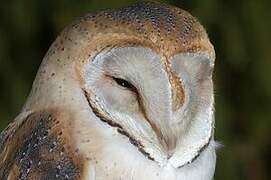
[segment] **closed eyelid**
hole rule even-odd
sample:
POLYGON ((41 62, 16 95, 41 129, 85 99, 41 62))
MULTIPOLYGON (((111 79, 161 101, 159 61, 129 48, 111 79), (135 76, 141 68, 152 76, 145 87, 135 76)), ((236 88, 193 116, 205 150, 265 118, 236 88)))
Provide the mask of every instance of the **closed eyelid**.
POLYGON ((125 80, 120 78, 112 77, 114 81, 115 79, 116 83, 122 86, 131 89, 129 88, 133 88, 133 85, 129 82, 125 80))
POLYGON ((136 92, 137 94, 137 88, 129 81, 119 76, 117 76, 107 75, 109 74, 105 75, 107 78, 112 80, 117 84, 122 87, 127 89, 128 90, 133 91, 131 92, 136 92))

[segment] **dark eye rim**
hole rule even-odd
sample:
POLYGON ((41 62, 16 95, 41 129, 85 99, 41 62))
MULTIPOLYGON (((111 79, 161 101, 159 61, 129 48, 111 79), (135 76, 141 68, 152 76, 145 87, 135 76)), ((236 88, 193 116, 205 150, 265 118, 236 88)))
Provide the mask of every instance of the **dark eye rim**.
POLYGON ((129 82, 123 79, 115 77, 112 76, 112 78, 118 85, 128 89, 135 90, 136 88, 129 82))

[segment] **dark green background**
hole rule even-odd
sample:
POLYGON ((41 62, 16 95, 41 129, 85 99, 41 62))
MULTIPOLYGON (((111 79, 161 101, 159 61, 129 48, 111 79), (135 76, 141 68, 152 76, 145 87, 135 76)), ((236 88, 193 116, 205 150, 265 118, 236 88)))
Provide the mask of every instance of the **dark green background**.
MULTIPOLYGON (((271 157, 270 153, 271 143, 270 139, 271 107, 271 0, 181 0, 169 0, 165 2, 184 8, 189 11, 198 18, 207 29, 211 40, 215 46, 217 57, 214 77, 215 81, 216 109, 216 139, 223 143, 224 147, 218 151, 218 162, 215 180, 266 180, 271 178, 271 157)), ((0 129, 4 128, 18 113, 29 92, 38 67, 49 46, 64 27, 77 17, 91 11, 107 8, 118 7, 138 1, 132 0, 32 0, 11 0, 5 2, 1 0, 0 5, 0 129)))

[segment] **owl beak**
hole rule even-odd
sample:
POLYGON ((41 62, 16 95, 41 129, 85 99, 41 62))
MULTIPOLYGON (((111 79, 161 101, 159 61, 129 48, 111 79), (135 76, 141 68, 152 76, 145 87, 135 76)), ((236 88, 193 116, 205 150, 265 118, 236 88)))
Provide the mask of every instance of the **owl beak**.
MULTIPOLYGON (((176 127, 172 127, 173 123, 172 124, 173 117, 172 119, 173 109, 174 111, 173 104, 175 109, 181 107, 182 99, 177 95, 172 96, 171 88, 164 86, 158 87, 152 87, 152 88, 161 90, 157 94, 153 93, 150 95, 147 94, 145 100, 143 97, 140 107, 143 107, 143 110, 145 118, 148 122, 155 133, 158 141, 161 148, 167 155, 168 159, 172 156, 176 148, 176 144, 178 135, 175 131, 176 127), (172 100, 173 97, 173 102, 172 100)), ((174 91, 174 93, 180 93, 175 91, 174 91)))

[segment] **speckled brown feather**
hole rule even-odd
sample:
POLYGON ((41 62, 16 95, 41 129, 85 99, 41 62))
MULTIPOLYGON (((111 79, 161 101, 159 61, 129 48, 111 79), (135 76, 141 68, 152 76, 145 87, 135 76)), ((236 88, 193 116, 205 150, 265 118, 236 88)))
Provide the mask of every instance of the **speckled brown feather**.
POLYGON ((0 178, 3 179, 49 179, 79 179, 82 172, 83 165, 80 156, 74 148, 70 136, 70 131, 69 124, 66 124, 66 118, 71 118, 62 114, 56 110, 51 111, 49 110, 45 110, 40 112, 36 112, 29 115, 19 125, 14 122, 2 133, 0 147, 2 151, 0 154, 1 159, 0 166, 0 178))
POLYGON ((79 21, 72 25, 72 28, 81 33, 87 39, 97 45, 106 47, 102 42, 102 45, 100 40, 110 46, 119 45, 119 40, 124 43, 127 42, 133 44, 141 43, 145 46, 149 45, 160 53, 169 58, 173 55, 182 52, 190 52, 207 51, 213 55, 213 48, 204 29, 195 18, 185 11, 175 7, 163 5, 158 3, 148 2, 143 3, 139 3, 128 7, 115 10, 109 10, 87 15, 80 19, 79 21))

